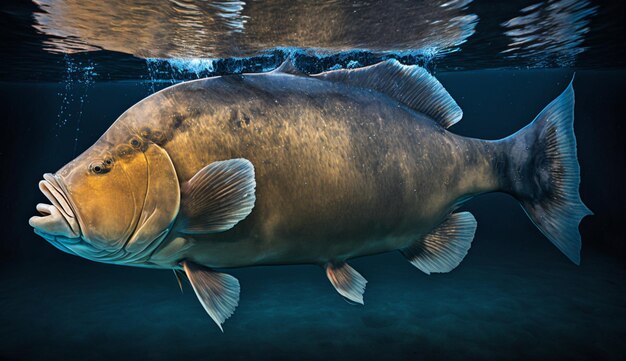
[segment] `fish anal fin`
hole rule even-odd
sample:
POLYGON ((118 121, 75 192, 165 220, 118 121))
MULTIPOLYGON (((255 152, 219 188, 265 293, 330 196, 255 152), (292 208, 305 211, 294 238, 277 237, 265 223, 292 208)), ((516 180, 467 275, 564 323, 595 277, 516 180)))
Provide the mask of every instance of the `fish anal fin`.
POLYGON ((248 216, 251 212, 255 203, 255 189, 256 185, 254 167, 251 162, 246 159, 239 158, 230 160, 213 162, 199 171, 188 181, 181 186, 181 220, 178 231, 188 234, 214 233, 226 231, 248 216))
POLYGON ((414 110, 430 117, 445 128, 447 128, 461 120, 463 114, 461 109, 439 81, 425 69, 421 67, 404 65, 393 58, 370 66, 353 69, 342 69, 325 72, 310 76, 330 81, 338 82, 361 88, 374 90, 384 94, 396 100, 414 110))
POLYGON ((470 212, 461 212, 452 214, 431 232, 418 240, 411 246, 402 250, 403 255, 416 267, 427 274, 434 273, 445 273, 450 271, 457 267, 467 254, 474 236, 477 224, 476 220, 470 212))
POLYGON ((329 280, 339 294, 349 300, 360 304, 364 304, 363 295, 365 291, 367 280, 355 270, 345 262, 334 264, 330 263, 325 266, 326 274, 329 280))
POLYGON ((234 277, 227 274, 216 272, 206 267, 198 265, 189 261, 183 261, 182 264, 186 274, 198 299, 206 311, 223 332, 222 324, 231 316, 238 305, 240 293, 240 288, 239 281, 234 277))

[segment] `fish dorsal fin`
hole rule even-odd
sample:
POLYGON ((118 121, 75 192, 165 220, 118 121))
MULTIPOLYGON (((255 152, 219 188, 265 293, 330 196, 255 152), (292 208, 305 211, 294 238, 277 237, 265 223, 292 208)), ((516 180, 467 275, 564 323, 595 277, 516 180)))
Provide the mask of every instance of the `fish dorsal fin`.
POLYGON ((307 75, 300 70, 299 70, 295 64, 293 59, 290 55, 282 62, 280 66, 273 70, 274 71, 271 72, 288 74, 301 76, 305 76, 307 75))
POLYGON ((458 122, 462 117, 462 110, 438 80, 421 67, 403 65, 394 58, 371 66, 354 69, 343 69, 325 72, 311 76, 321 79, 348 84, 354 86, 377 91, 386 95, 404 104, 414 110, 430 117, 446 128, 458 122))

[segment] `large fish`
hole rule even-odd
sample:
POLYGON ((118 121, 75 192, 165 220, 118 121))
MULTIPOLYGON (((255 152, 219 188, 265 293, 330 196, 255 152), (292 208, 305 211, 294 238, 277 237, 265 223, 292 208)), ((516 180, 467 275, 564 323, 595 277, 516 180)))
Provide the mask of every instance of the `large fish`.
POLYGON ((579 264, 581 243, 577 225, 590 212, 577 193, 580 180, 573 126, 574 91, 571 84, 527 126, 508 138, 492 141, 460 137, 445 129, 462 119, 462 111, 438 81, 422 68, 391 60, 360 69, 331 71, 307 77, 288 62, 271 73, 216 77, 181 83, 154 94, 128 109, 93 146, 54 174, 46 174, 38 186, 51 203, 36 206, 41 215, 29 219, 35 232, 65 252, 100 262, 174 270, 179 279, 184 271, 202 305, 220 328, 239 303, 239 281, 214 269, 260 265, 319 264, 336 290, 347 299, 362 304, 366 280, 345 262, 351 258, 398 250, 416 267, 427 274, 454 270, 468 252, 477 224, 471 213, 454 211, 478 193, 505 192, 516 198, 541 232, 571 260, 579 264))

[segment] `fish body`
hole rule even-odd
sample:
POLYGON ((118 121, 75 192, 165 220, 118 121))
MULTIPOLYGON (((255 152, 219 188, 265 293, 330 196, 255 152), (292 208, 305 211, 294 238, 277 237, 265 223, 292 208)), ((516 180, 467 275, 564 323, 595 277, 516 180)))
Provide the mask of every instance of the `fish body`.
POLYGON ((219 326, 232 314, 238 301, 239 285, 235 278, 212 269, 259 265, 316 264, 325 268, 329 280, 342 296, 362 304, 366 280, 345 262, 351 258, 398 250, 423 272, 447 272, 457 266, 470 248, 477 221, 467 212, 453 213, 459 206, 480 193, 500 191, 515 196, 542 232, 574 262, 579 262, 580 238, 577 228, 581 218, 590 213, 578 196, 579 175, 573 131, 573 89, 571 85, 528 126, 512 136, 495 142, 453 135, 447 128, 461 119, 462 112, 443 87, 423 69, 388 61, 364 69, 334 71, 311 76, 301 74, 288 62, 274 72, 209 78, 177 84, 152 95, 127 110, 91 148, 53 175, 46 175, 40 186, 53 205, 40 205, 42 216, 30 220, 36 231, 64 251, 101 262, 185 271, 206 310, 219 326))
MULTIPOLYGON (((210 267, 237 267, 261 264, 311 263, 320 264, 405 248, 440 222, 467 196, 496 189, 498 181, 493 169, 494 153, 504 150, 498 144, 456 136, 431 119, 382 94, 310 77, 280 73, 269 75, 246 75, 204 79, 174 86, 143 101, 119 120, 110 132, 147 127, 167 132, 171 139, 161 144, 174 163, 179 182, 184 183, 205 166, 215 161, 237 158, 247 158, 254 166, 256 182, 256 200, 254 211, 229 232, 194 236, 193 246, 182 257, 210 267), (154 122, 146 124, 145 114, 154 122), (162 104, 173 104, 166 111, 162 104)), ((169 268, 180 260, 170 259, 165 264, 153 263, 169 268)))

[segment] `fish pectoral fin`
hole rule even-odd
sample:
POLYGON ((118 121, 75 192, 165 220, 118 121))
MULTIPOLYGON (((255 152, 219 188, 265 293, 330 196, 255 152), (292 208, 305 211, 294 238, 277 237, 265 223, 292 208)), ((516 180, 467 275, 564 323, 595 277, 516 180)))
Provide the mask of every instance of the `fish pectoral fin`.
POLYGON ((342 262, 337 264, 332 264, 330 263, 325 266, 326 274, 329 280, 339 294, 349 300, 360 304, 364 304, 363 295, 365 291, 367 280, 355 270, 345 262, 342 262))
POLYGON ((229 160, 213 162, 202 169, 189 180, 181 186, 181 221, 180 232, 190 234, 213 233, 222 232, 231 228, 250 214, 255 204, 255 189, 256 185, 254 167, 250 161, 241 158, 229 160))
POLYGON ((471 245, 476 229, 477 223, 473 215, 468 212, 461 212, 452 214, 431 232, 418 240, 411 246, 401 251, 406 258, 416 267, 427 274, 434 273, 445 273, 450 271, 457 267, 466 255, 471 245))
POLYGON ((184 270, 188 278, 197 297, 204 308, 209 315, 223 332, 222 324, 233 314, 239 302, 240 290, 239 281, 234 277, 227 274, 216 272, 210 269, 188 261, 182 262, 184 270))

